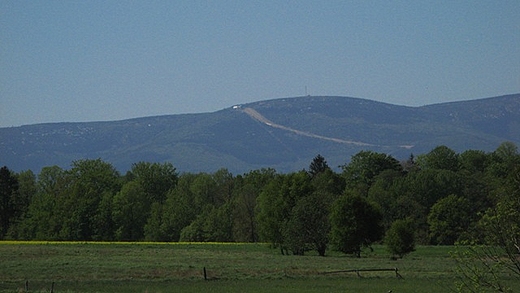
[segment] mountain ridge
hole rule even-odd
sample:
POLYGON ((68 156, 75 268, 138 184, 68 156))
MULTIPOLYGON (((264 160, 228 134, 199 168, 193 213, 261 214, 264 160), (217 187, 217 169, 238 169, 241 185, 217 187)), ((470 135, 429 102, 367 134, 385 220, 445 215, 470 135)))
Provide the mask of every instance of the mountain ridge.
POLYGON ((0 163, 17 171, 28 169, 38 172, 44 166, 58 165, 66 169, 74 159, 100 158, 109 162, 121 171, 129 170, 131 164, 141 161, 163 162, 169 161, 181 172, 210 172, 224 167, 235 173, 244 173, 254 169, 271 167, 282 172, 293 171, 306 168, 315 155, 322 154, 333 167, 347 163, 352 155, 362 150, 368 149, 393 155, 398 159, 405 159, 412 153, 416 154, 424 153, 439 145, 445 145, 459 152, 469 149, 494 150, 503 140, 520 144, 520 94, 465 101, 434 104, 416 107, 394 105, 365 99, 346 97, 311 96, 274 99, 236 105, 215 112, 152 116, 113 121, 46 123, 4 128, 0 128, 0 163))

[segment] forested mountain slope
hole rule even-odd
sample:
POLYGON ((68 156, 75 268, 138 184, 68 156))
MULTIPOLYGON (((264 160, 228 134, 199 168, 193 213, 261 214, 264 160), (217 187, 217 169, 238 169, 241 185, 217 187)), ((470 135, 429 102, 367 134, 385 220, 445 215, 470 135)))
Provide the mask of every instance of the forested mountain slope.
POLYGON ((5 165, 16 171, 30 169, 37 172, 44 166, 58 165, 67 168, 73 160, 88 158, 100 158, 111 163, 121 171, 127 171, 132 163, 141 161, 156 162, 170 162, 181 172, 213 171, 225 167, 235 174, 270 166, 281 172, 295 171, 306 167, 313 157, 319 154, 323 155, 332 167, 347 163, 352 155, 362 150, 370 150, 388 153, 399 159, 405 159, 412 153, 416 155, 429 151, 437 145, 445 145, 459 152, 467 149, 494 150, 502 141, 510 141, 520 145, 520 94, 511 95, 484 99, 438 104, 419 107, 407 107, 349 97, 300 97, 270 100, 235 106, 211 113, 158 116, 107 122, 37 124, 18 127, 0 128, 0 165, 5 165))

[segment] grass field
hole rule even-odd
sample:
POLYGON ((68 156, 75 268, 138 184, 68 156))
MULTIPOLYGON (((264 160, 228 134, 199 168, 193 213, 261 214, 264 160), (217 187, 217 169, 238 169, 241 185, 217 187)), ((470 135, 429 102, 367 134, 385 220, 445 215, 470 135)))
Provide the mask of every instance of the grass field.
POLYGON ((449 292, 455 280, 453 271, 455 264, 448 254, 454 247, 418 247, 417 251, 400 260, 391 260, 382 246, 375 247, 374 251, 356 258, 332 252, 325 257, 309 254, 305 256, 285 256, 263 244, 198 244, 115 243, 0 242, 0 292, 24 292, 26 280, 30 292, 49 292, 54 281, 54 292, 381 292, 449 292), (354 269, 390 268, 396 267, 403 278, 397 278, 395 272, 361 272, 359 277, 355 272, 345 273, 328 273, 335 271, 354 269), (204 267, 207 273, 207 280, 204 279, 204 267))

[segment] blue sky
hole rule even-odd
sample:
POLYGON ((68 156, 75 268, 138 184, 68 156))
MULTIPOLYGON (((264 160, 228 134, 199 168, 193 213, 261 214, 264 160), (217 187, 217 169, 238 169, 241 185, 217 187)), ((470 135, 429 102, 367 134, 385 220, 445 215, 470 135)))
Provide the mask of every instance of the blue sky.
POLYGON ((195 113, 216 111, 236 104, 268 99, 306 95, 332 95, 358 97, 395 104, 412 106, 489 97, 520 92, 520 0, 464 1, 172 1, 0 1, 0 128, 37 123, 112 120, 164 114, 195 113))

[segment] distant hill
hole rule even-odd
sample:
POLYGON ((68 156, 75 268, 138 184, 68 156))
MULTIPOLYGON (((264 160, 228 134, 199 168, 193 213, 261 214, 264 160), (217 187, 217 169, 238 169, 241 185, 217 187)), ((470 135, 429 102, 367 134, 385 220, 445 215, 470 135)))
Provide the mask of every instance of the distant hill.
POLYGON ((504 141, 510 141, 520 146, 520 94, 499 97, 415 107, 398 106, 364 99, 341 97, 317 97, 311 96, 270 100, 238 105, 211 113, 158 116, 108 122, 35 124, 17 127, 0 128, 0 165, 6 165, 13 170, 18 171, 30 169, 38 173, 42 167, 56 165, 67 169, 74 160, 89 158, 100 158, 111 163, 123 173, 138 161, 158 162, 171 162, 179 172, 213 172, 220 168, 226 168, 233 173, 238 174, 265 167, 275 168, 279 173, 305 169, 318 153, 325 157, 331 167, 335 167, 347 163, 351 156, 362 150, 371 150, 390 154, 400 160, 408 158, 411 153, 415 155, 425 153, 439 145, 445 145, 459 152, 469 149, 492 151, 504 141))

